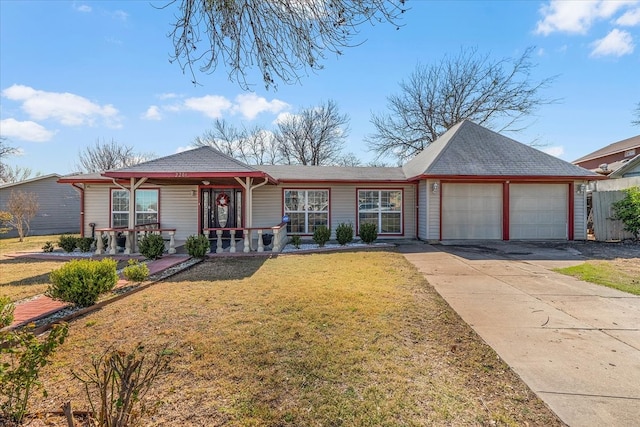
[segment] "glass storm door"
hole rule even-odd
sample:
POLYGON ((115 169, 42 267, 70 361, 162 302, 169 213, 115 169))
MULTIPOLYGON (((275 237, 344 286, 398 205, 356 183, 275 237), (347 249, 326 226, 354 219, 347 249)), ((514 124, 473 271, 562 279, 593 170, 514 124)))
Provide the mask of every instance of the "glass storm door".
MULTIPOLYGON (((232 228, 241 227, 241 191, 233 189, 217 189, 207 188, 202 190, 202 220, 203 228, 232 228)), ((225 230, 222 237, 227 241, 230 237, 230 232, 225 230)), ((217 236, 215 231, 210 231, 208 237, 214 240, 217 236)))

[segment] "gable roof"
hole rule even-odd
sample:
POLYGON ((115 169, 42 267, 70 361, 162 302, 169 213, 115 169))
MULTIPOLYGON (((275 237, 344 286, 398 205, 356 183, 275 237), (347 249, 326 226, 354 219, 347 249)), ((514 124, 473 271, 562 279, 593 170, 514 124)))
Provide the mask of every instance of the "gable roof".
POLYGON ((640 153, 633 158, 624 163, 624 165, 620 167, 613 172, 608 176, 611 178, 620 178, 625 177, 625 175, 629 174, 629 176, 640 176, 640 153))
POLYGON ((38 176, 21 181, 9 183, 0 184, 0 189, 3 189, 18 186, 29 183, 41 180, 52 178, 59 178, 61 175, 54 173, 52 174, 45 175, 41 176, 38 176))
POLYGON ((406 164, 402 167, 407 178, 430 177, 445 178, 450 177, 509 177, 602 179, 599 175, 521 143, 469 121, 465 120, 454 126, 406 164))
POLYGON ((572 163, 578 163, 599 158, 605 156, 622 152, 634 148, 640 148, 640 135, 638 135, 633 137, 610 144, 605 147, 588 154, 580 158, 573 161, 572 163))
POLYGON ((286 165, 260 165, 254 167, 263 171, 279 181, 288 182, 308 182, 313 181, 334 182, 353 181, 390 182, 407 181, 401 167, 351 167, 327 166, 286 165))
POLYGON ((264 172, 260 171, 237 160, 219 151, 212 147, 206 146, 155 159, 132 166, 104 172, 104 176, 116 178, 143 177, 189 177, 200 178, 234 176, 265 176, 264 172))

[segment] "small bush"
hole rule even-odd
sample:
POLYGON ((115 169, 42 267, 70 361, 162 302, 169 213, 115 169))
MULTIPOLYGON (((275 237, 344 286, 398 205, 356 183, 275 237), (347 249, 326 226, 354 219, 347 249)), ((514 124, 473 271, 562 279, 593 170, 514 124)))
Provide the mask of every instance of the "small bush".
POLYGON ((54 246, 52 242, 51 241, 47 241, 42 248, 43 252, 48 253, 50 253, 54 251, 54 246))
POLYGON ((165 246, 164 241, 161 235, 157 234, 148 234, 142 238, 139 243, 139 249, 140 253, 148 259, 154 260, 160 258, 165 250, 165 246))
POLYGON ((99 295, 113 289, 117 282, 118 278, 116 271, 116 261, 108 258, 99 261, 93 260, 72 260, 64 265, 60 268, 50 273, 50 284, 45 294, 54 299, 72 303, 81 307, 86 307, 95 304, 99 295))
POLYGON ((298 235, 295 235, 291 236, 291 244, 297 249, 299 249, 301 244, 301 237, 298 235))
POLYGON ((336 239, 340 245, 345 245, 353 241, 353 237, 354 233, 353 226, 350 224, 342 223, 337 226, 336 231, 336 239))
POLYGON ((66 252, 73 252, 75 249, 78 243, 78 238, 74 236, 66 235, 61 235, 58 242, 58 246, 64 250, 66 252))
POLYGON ((636 240, 640 239, 640 187, 633 187, 625 190, 625 198, 612 204, 615 219, 619 219, 623 222, 625 230, 633 234, 636 240))
POLYGON ((313 235, 313 239, 320 247, 324 247, 325 243, 330 240, 331 233, 330 229, 323 225, 321 225, 317 227, 316 228, 313 235))
POLYGON ((123 269, 123 274, 126 279, 132 282, 141 282, 147 279, 149 275, 149 268, 145 263, 141 263, 135 259, 130 259, 128 262, 128 266, 123 269))
POLYGON ((364 243, 369 244, 373 243, 377 238, 377 225, 370 223, 365 223, 360 225, 360 229, 359 231, 360 237, 364 243))
POLYGON ((78 238, 77 241, 77 247, 79 248, 81 252, 89 252, 91 251, 91 247, 94 243, 94 239, 90 237, 86 237, 82 238, 78 238))
POLYGON ((209 253, 210 249, 210 244, 209 240, 206 236, 202 235, 192 235, 187 238, 185 243, 185 247, 189 255, 193 257, 199 258, 203 258, 209 253))

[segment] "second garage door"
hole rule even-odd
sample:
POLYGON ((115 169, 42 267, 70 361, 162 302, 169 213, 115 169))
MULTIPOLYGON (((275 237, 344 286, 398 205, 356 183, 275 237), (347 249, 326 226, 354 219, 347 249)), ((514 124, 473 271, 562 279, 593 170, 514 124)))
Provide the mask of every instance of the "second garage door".
POLYGON ((509 226, 510 239, 567 239, 568 221, 568 184, 511 184, 509 188, 510 196, 510 204, 509 208, 510 214, 509 226))
POLYGON ((470 184, 444 183, 442 187, 442 239, 502 239, 502 184, 470 184))

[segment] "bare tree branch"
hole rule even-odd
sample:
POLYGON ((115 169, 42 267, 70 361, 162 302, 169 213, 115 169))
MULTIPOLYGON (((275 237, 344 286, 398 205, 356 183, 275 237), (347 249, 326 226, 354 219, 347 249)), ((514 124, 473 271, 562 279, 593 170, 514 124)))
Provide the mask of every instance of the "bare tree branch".
POLYGON ((636 126, 640 126, 640 102, 639 102, 636 107, 636 108, 633 113, 634 118, 632 121, 632 125, 636 126))
POLYGON ((33 174, 34 177, 41 176, 40 172, 33 173, 32 169, 27 167, 21 167, 17 165, 13 167, 9 165, 4 165, 0 171, 0 183, 13 183, 23 181, 30 178, 33 174))
POLYGON ((357 45, 352 40, 359 33, 358 28, 361 24, 385 22, 397 26, 396 22, 405 10, 405 0, 272 0, 266 1, 244 0, 171 0, 161 8, 166 8, 179 3, 179 11, 175 16, 176 20, 168 36, 173 40, 174 51, 170 58, 170 62, 177 62, 184 72, 189 71, 196 84, 195 66, 202 73, 213 73, 219 65, 227 67, 229 78, 245 89, 249 89, 248 72, 257 68, 267 89, 278 81, 288 84, 295 83, 307 69, 316 70, 322 69, 321 61, 325 58, 325 53, 330 52, 340 55, 345 48, 357 45))
POLYGON ((75 166, 80 170, 89 173, 103 172, 103 171, 131 166, 151 159, 156 156, 151 153, 135 153, 133 147, 119 144, 113 140, 109 143, 103 141, 102 143, 98 140, 93 146, 89 146, 79 153, 79 163, 75 166))
POLYGON ((388 97, 388 114, 372 115, 371 121, 377 132, 367 137, 368 147, 378 155, 394 157, 401 161, 406 161, 422 150, 450 128, 462 120, 467 119, 500 132, 516 132, 526 128, 521 123, 522 119, 533 114, 539 106, 558 101, 541 97, 539 93, 553 83, 555 76, 532 82, 531 75, 535 66, 530 59, 534 48, 530 47, 518 58, 509 58, 492 61, 488 55, 479 55, 476 48, 462 49, 456 58, 447 56, 432 66, 418 66, 408 79, 400 82, 400 93, 388 97))
POLYGON ((17 229, 19 237, 19 241, 22 242, 24 237, 28 235, 30 230, 30 222, 37 214, 39 207, 36 194, 31 192, 17 191, 12 190, 6 205, 7 212, 11 213, 11 218, 6 222, 17 229))

